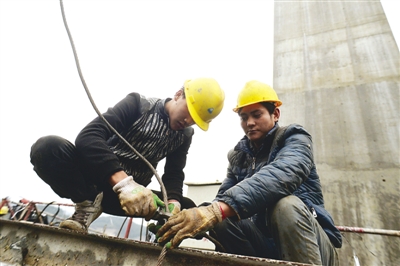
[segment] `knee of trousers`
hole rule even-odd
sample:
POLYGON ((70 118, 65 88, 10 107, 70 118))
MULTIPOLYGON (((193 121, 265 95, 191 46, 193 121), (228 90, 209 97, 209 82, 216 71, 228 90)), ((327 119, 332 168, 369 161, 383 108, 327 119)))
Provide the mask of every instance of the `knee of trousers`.
POLYGON ((283 198, 277 202, 272 211, 271 218, 271 223, 272 227, 287 231, 296 230, 298 226, 297 225, 297 221, 305 219, 309 220, 309 212, 304 203, 297 197, 292 195, 283 198))
POLYGON ((72 151, 75 148, 73 144, 67 140, 61 137, 53 135, 48 135, 50 136, 45 136, 40 138, 32 145, 30 154, 31 162, 34 165, 38 164, 45 163, 47 159, 54 157, 68 150, 72 151))
POLYGON ((213 231, 218 235, 216 236, 222 237, 229 232, 228 228, 231 226, 228 219, 227 219, 223 221, 219 223, 218 223, 213 227, 213 231))

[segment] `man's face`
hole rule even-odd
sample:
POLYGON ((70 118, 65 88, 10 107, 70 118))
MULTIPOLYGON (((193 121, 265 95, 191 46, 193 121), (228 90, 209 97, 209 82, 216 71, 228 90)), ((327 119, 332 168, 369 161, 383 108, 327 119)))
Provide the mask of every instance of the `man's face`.
POLYGON ((176 130, 182 130, 187 127, 195 124, 189 112, 186 101, 186 100, 180 92, 182 91, 178 91, 175 95, 169 111, 170 125, 171 129, 176 130))
POLYGON ((269 114, 268 110, 260 103, 256 103, 242 108, 239 114, 241 121, 241 125, 246 135, 252 143, 253 143, 258 147, 260 146, 263 140, 270 130, 272 129, 279 118, 280 112, 277 107, 273 113, 274 114, 269 114))

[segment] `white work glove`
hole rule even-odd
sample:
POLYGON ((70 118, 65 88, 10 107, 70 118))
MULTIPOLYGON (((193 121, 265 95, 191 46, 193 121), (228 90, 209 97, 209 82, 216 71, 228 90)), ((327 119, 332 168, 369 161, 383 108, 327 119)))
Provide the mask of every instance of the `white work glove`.
POLYGON ((129 176, 117 183, 113 188, 114 192, 118 194, 119 200, 122 208, 127 215, 138 217, 144 217, 147 222, 154 216, 158 206, 164 207, 165 205, 161 199, 150 190, 139 184, 134 181, 132 176, 129 176))

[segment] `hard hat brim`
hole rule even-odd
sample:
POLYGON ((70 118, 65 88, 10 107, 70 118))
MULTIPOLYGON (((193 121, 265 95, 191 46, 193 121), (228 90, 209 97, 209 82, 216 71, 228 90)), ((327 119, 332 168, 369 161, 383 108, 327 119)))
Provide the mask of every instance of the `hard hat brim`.
POLYGON ((197 113, 194 108, 193 105, 188 103, 188 98, 186 102, 187 103, 188 109, 191 116, 194 121, 198 127, 204 131, 207 131, 209 127, 209 123, 203 121, 197 113))
MULTIPOLYGON (((234 108, 232 110, 237 113, 239 110, 240 109, 246 106, 253 105, 251 104, 261 103, 257 101, 258 102, 253 102, 241 105, 242 106, 237 106, 234 108)), ((270 102, 274 103, 275 107, 279 107, 283 104, 282 103, 281 101, 264 101, 266 102, 270 102)))

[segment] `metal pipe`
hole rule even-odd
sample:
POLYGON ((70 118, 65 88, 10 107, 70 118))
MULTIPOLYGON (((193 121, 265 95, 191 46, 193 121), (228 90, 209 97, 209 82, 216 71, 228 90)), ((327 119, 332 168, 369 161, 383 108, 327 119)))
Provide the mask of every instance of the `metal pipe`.
POLYGON ((130 217, 128 222, 127 227, 125 234, 125 238, 128 238, 130 231, 132 223, 132 217, 130 217))
POLYGON ((400 231, 394 230, 377 229, 369 228, 352 227, 342 226, 336 226, 337 229, 342 232, 362 233, 375 234, 382 235, 395 236, 400 237, 400 231))

